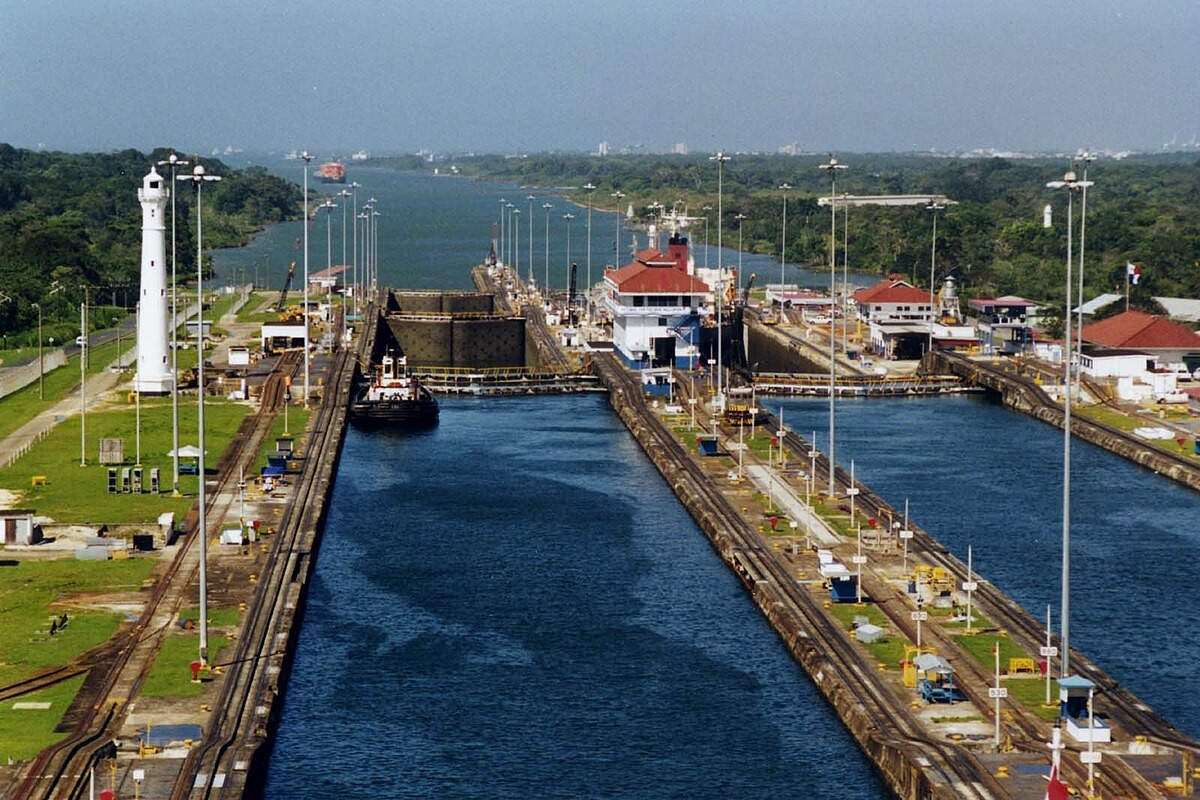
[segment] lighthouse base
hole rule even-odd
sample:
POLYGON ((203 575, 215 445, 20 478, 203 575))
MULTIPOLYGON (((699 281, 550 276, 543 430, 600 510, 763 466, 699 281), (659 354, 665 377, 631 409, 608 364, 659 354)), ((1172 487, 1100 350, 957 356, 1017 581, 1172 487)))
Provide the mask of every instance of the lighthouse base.
POLYGON ((173 382, 170 375, 163 376, 150 376, 138 377, 134 379, 133 384, 134 391, 146 395, 167 395, 172 392, 173 382))

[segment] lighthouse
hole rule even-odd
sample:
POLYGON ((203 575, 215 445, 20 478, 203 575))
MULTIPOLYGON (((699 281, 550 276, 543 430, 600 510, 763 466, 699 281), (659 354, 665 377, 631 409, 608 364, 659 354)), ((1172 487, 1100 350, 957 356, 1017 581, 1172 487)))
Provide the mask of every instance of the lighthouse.
POLYGON ((171 392, 174 380, 168 355, 168 305, 165 254, 165 228, 164 213, 169 197, 169 190, 164 184, 164 180, 152 167, 137 193, 143 216, 138 327, 137 332, 137 370, 134 383, 136 392, 150 394, 166 394, 171 392))

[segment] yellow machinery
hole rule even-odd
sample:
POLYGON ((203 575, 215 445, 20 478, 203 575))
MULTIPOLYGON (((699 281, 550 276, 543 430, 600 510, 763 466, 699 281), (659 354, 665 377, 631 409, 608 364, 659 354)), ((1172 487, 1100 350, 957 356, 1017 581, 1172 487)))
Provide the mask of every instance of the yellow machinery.
POLYGON ((901 662, 902 672, 902 679, 904 686, 911 688, 915 688, 919 676, 915 661, 917 656, 925 653, 932 654, 937 654, 933 649, 924 647, 920 648, 908 644, 905 648, 903 661, 901 662))
POLYGON ((304 314, 300 306, 296 305, 291 305, 279 313, 279 318, 281 322, 302 322, 304 314))
POLYGON ((918 564, 914 569, 911 580, 918 585, 926 585, 936 594, 954 591, 954 578, 944 567, 918 564))

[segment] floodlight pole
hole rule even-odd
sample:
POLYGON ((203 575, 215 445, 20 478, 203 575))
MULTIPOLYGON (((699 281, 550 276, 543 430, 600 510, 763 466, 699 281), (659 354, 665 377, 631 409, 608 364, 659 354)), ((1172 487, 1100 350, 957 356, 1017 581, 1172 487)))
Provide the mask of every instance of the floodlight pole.
POLYGON ((615 198, 615 232, 614 269, 621 267, 620 260, 620 225, 621 219, 620 200, 626 195, 622 192, 618 190, 609 195, 615 198))
POLYGON ((789 184, 785 182, 778 187, 782 192, 783 203, 782 216, 781 247, 781 254, 780 261, 781 275, 780 282, 781 288, 785 283, 786 240, 787 198, 787 191, 793 187, 789 184))
POLYGON ((309 402, 310 378, 308 296, 309 283, 308 272, 308 258, 309 254, 308 237, 309 216, 308 207, 308 182, 309 164, 315 157, 306 150, 299 154, 303 164, 303 296, 302 320, 303 324, 304 368, 304 402, 306 408, 309 402))
POLYGON ((359 215, 357 203, 357 189, 361 185, 354 180, 350 185, 353 199, 351 220, 352 224, 353 284, 353 314, 358 317, 358 301, 360 292, 358 262, 359 258, 358 241, 358 221, 359 215))
POLYGON ((541 205, 545 212, 544 251, 545 267, 545 282, 543 288, 543 292, 548 302, 550 295, 549 245, 549 217, 550 209, 554 207, 551 203, 546 202, 541 205))
POLYGON ((929 289, 930 295, 930 305, 928 321, 928 337, 927 352, 932 353, 933 347, 933 321, 935 313, 935 273, 937 226, 937 212, 946 207, 936 202, 932 202, 925 207, 933 212, 933 226, 931 242, 930 285, 929 289))
POLYGON ((86 313, 86 301, 80 305, 81 332, 80 367, 81 375, 80 391, 81 413, 81 437, 80 466, 86 466, 85 444, 86 440, 86 367, 88 344, 86 313))
POLYGON ((535 283, 534 271, 533 230, 533 202, 535 197, 531 194, 526 197, 528 204, 528 249, 527 247, 529 266, 529 280, 530 284, 535 283))
POLYGON ((188 161, 180 159, 172 152, 166 160, 157 162, 157 165, 169 166, 171 171, 171 201, 172 229, 171 244, 172 249, 171 276, 171 306, 172 422, 172 463, 173 469, 172 488, 172 496, 176 497, 180 496, 179 485, 179 455, 178 371, 177 358, 178 345, 177 334, 178 321, 177 312, 176 247, 176 206, 175 202, 176 168, 190 165, 188 161))
MULTIPOLYGON (((1082 348, 1083 308, 1085 239, 1086 225, 1087 193, 1088 187, 1093 184, 1087 180, 1088 167, 1095 158, 1089 151, 1083 151, 1077 155, 1078 160, 1082 161, 1083 165, 1081 200, 1080 246, 1077 303, 1077 365, 1081 364, 1082 348)), ((1081 399, 1080 383, 1081 379, 1081 369, 1077 368, 1076 372, 1075 389, 1077 399, 1081 399)))
POLYGON ((836 388, 835 327, 833 323, 834 307, 833 303, 836 292, 836 170, 848 168, 830 153, 829 162, 818 167, 829 171, 831 182, 830 206, 831 213, 830 270, 830 373, 829 396, 829 461, 828 490, 831 498, 835 496, 835 402, 836 388))
POLYGON ((584 293, 587 324, 591 324, 592 317, 592 306, 590 293, 592 284, 591 247, 592 194, 597 187, 590 182, 581 187, 586 191, 587 203, 587 244, 586 248, 587 276, 587 288, 584 293))
POLYGON ((198 427, 198 526, 197 536, 199 541, 199 659, 202 664, 207 664, 207 524, 206 515, 207 495, 205 458, 204 383, 203 281, 202 242, 202 188, 205 181, 214 182, 221 180, 219 176, 206 175, 204 167, 198 163, 189 175, 176 176, 178 180, 192 181, 196 186, 197 234, 197 253, 196 262, 199 312, 197 323, 197 393, 198 427))
POLYGON ((717 309, 717 393, 714 399, 714 406, 723 412, 725 405, 723 359, 723 322, 722 317, 725 274, 723 264, 722 235, 723 165, 732 158, 721 150, 709 159, 714 160, 718 163, 718 211, 717 220, 718 246, 717 262, 718 280, 715 288, 717 309))

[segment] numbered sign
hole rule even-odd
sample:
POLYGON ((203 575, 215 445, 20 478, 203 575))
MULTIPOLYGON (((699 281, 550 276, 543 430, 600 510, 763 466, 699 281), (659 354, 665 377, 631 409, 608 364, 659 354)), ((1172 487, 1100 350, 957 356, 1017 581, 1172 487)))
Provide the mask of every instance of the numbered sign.
POLYGON ((914 621, 926 621, 928 618, 928 612, 924 611, 914 611, 910 613, 910 618, 914 621))
POLYGON ((1042 646, 1039 650, 1039 654, 1044 657, 1054 657, 1058 655, 1058 648, 1055 646, 1042 646))
POLYGON ((815 449, 813 450, 809 450, 808 453, 808 457, 812 458, 816 458, 818 453, 815 449))
POLYGON ((912 539, 914 536, 914 531, 905 529, 899 532, 899 538, 903 540, 912 539))
POLYGON ((846 494, 849 496, 855 496, 860 493, 860 489, 856 487, 851 487, 846 490, 846 494))
POLYGON ((978 589, 978 583, 975 581, 964 581, 962 586, 964 591, 974 591, 978 589))
POLYGON ((1008 689, 1005 687, 990 687, 988 691, 989 698, 996 699, 1005 699, 1008 695, 1008 689))
POLYGON ((851 562, 854 564, 863 564, 867 563, 867 557, 863 555, 855 555, 851 557, 851 562))
POLYGON ((1084 764, 1097 764, 1101 763, 1102 751, 1082 751, 1080 754, 1080 761, 1084 764))

